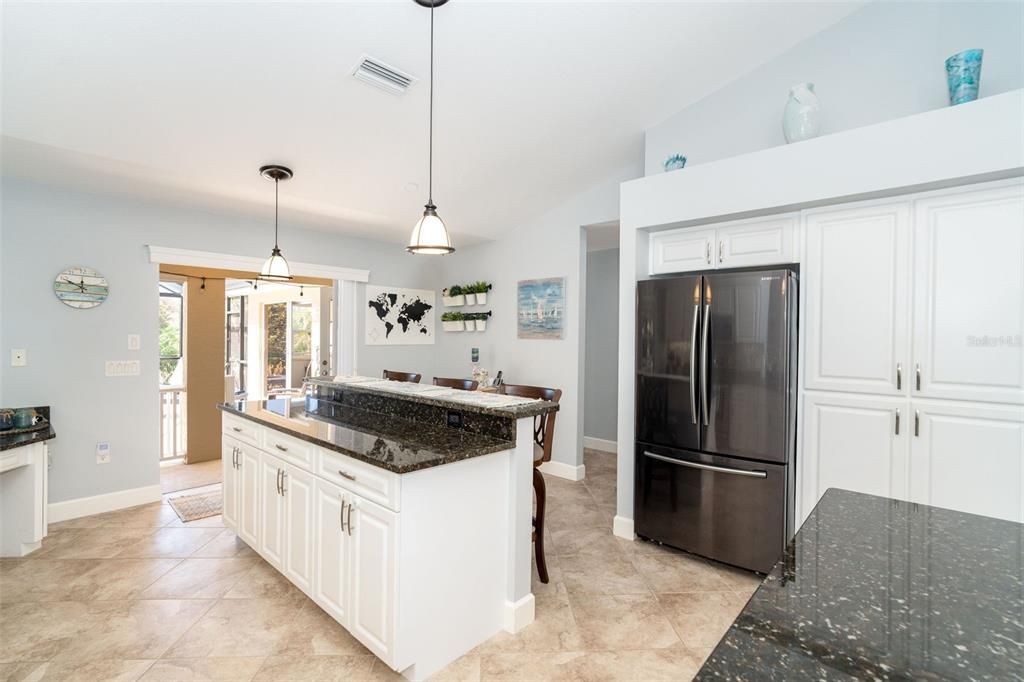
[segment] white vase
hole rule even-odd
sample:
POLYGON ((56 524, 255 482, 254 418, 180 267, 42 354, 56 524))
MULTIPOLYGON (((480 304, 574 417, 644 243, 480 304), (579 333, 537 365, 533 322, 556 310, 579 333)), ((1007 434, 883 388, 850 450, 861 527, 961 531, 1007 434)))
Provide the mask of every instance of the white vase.
POLYGON ((783 133, 788 144, 816 137, 820 132, 820 102, 814 91, 813 83, 808 82, 796 85, 791 88, 788 100, 784 110, 783 123, 783 133))

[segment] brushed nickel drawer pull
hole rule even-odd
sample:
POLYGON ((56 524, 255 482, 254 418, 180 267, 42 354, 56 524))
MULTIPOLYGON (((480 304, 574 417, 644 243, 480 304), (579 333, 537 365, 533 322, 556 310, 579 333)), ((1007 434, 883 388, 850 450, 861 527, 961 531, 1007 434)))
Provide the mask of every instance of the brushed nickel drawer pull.
POLYGON ((896 386, 897 390, 901 390, 902 382, 902 368, 901 363, 897 363, 896 368, 896 386))
POLYGON ((676 465, 691 468, 699 469, 713 472, 745 476, 763 479, 767 477, 767 471, 751 470, 743 470, 717 466, 694 462, 673 459, 645 451, 644 455, 650 458, 676 465))
POLYGON ((920 434, 920 411, 915 409, 914 432, 915 437, 918 437, 920 434))
POLYGON ((348 515, 347 519, 348 531, 349 536, 351 536, 353 528, 352 519, 352 511, 355 506, 354 502, 348 505, 348 515))
POLYGON ((339 475, 348 480, 355 481, 357 477, 343 470, 339 469, 338 471, 339 475))
POLYGON ((900 431, 900 410, 898 407, 895 411, 895 435, 899 435, 900 431))
POLYGON ((286 452, 288 449, 287 447, 279 444, 275 444, 275 446, 278 450, 286 452))
POLYGON ((340 496, 341 504, 341 508, 339 516, 340 523, 342 532, 344 533, 346 529, 345 522, 345 514, 346 502, 343 496, 340 496))
POLYGON ((233 429, 232 430, 236 432, 241 432, 242 430, 242 428, 235 426, 231 428, 233 429))
POLYGON ((917 363, 915 368, 916 378, 916 390, 919 391, 921 390, 921 368, 920 363, 917 363))

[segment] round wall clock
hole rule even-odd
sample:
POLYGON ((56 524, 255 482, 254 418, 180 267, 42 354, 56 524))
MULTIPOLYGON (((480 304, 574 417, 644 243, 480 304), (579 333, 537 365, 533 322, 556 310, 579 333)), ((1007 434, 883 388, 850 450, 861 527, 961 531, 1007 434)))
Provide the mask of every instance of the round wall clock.
POLYGON ((82 309, 92 308, 99 305, 107 298, 109 291, 109 286, 105 277, 98 272, 88 267, 71 267, 58 274, 53 283, 54 292, 59 300, 70 307, 82 309))

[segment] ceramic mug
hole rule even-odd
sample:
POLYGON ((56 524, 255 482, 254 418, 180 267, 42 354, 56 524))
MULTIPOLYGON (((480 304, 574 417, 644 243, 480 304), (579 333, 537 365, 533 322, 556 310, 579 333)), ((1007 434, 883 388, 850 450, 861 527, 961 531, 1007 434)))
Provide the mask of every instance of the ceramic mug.
POLYGON ((14 427, 15 420, 15 412, 10 409, 0 409, 0 431, 7 430, 14 427))
POLYGON ((14 419, 14 425, 18 428, 27 428, 32 426, 35 424, 36 412, 33 408, 23 408, 16 411, 14 419))

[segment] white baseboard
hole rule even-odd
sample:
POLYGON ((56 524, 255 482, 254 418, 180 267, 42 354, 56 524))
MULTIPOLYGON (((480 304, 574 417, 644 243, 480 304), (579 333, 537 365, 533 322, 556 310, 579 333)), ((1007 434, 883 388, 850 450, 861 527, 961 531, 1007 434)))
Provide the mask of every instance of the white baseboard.
POLYGON ((634 524, 634 520, 617 515, 613 519, 613 534, 620 538, 626 539, 631 541, 635 539, 634 524))
POLYGON ((535 596, 531 593, 516 602, 512 602, 506 601, 505 610, 504 627, 505 631, 514 634, 520 631, 535 620, 535 596))
POLYGON ((577 465, 575 466, 552 460, 544 463, 539 467, 542 473, 574 481, 579 481, 584 479, 585 475, 585 465, 577 465))
POLYGON ((585 436, 583 438, 583 444, 585 448, 616 454, 617 452, 617 441, 585 436))
POLYGON ((158 501, 162 500, 161 485, 155 484, 146 486, 93 496, 52 503, 48 505, 48 522, 53 523, 95 514, 107 512, 158 501))

